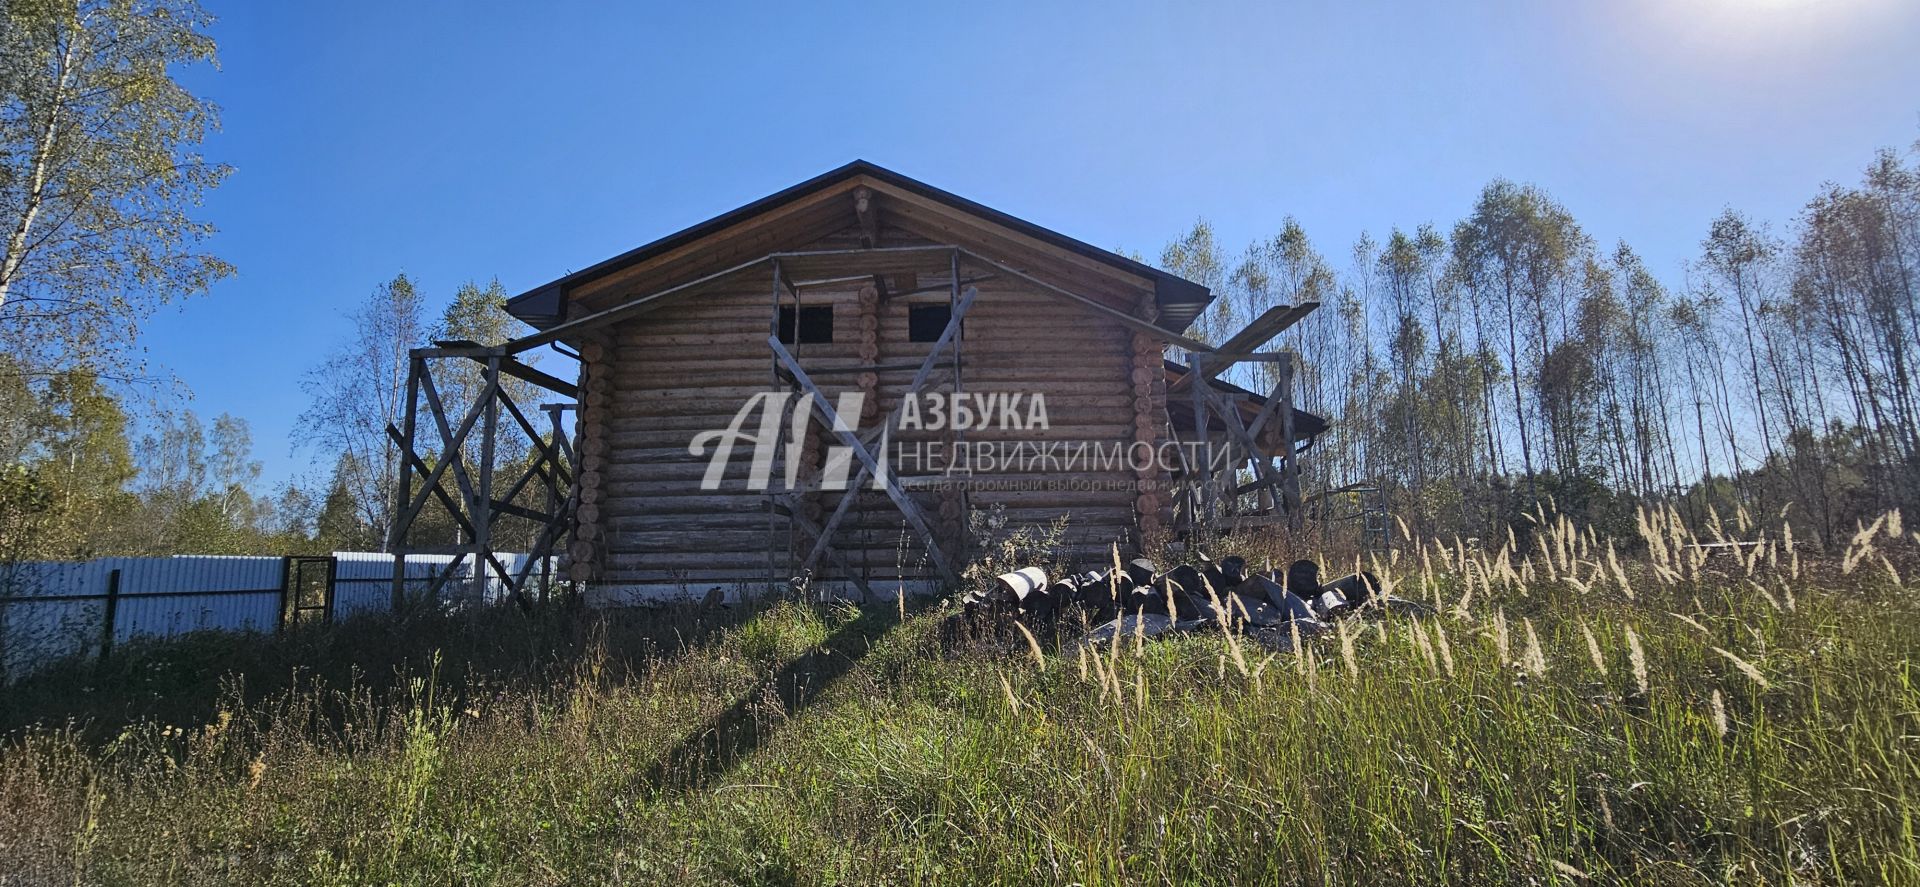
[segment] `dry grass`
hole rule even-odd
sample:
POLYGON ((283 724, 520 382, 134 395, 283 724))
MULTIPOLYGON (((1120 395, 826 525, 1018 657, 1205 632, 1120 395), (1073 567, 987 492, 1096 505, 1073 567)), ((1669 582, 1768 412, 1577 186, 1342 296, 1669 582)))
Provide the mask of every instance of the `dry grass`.
MULTIPOLYGON (((1915 541, 1878 525, 1827 560, 1744 522, 1747 546, 1706 550, 1669 515, 1645 514, 1635 557, 1545 514, 1534 540, 1490 550, 1448 540, 1404 551, 1386 569, 1400 594, 1439 603, 1440 619, 1351 625, 1278 659, 1216 635, 1062 652, 1042 635, 990 650, 942 653, 937 614, 775 604, 725 621, 677 610, 595 624, 484 613, 463 623, 345 628, 291 642, 327 662, 380 659, 381 668, 295 681, 288 661, 254 649, 209 664, 276 678, 268 690, 195 698, 161 717, 97 688, 91 729, 49 724, 17 732, 0 754, 0 875, 24 883, 1240 883, 1919 882, 1913 822, 1920 791, 1920 696, 1914 674, 1920 607, 1882 564, 1912 563, 1915 541), (369 638, 406 639, 407 657, 366 647, 369 638)), ((42 722, 59 712, 51 679, 20 690, 42 722)))

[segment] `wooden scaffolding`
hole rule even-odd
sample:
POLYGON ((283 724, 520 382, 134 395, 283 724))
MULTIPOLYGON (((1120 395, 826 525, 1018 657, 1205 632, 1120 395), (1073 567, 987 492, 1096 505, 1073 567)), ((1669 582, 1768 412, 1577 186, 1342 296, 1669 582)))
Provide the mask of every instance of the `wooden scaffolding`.
MULTIPOLYGON (((852 456, 855 471, 828 513, 817 486, 766 494, 769 581, 808 583, 823 562, 833 564, 865 594, 873 594, 834 543, 861 489, 879 488, 925 547, 928 565, 942 583, 958 584, 961 565, 935 526, 954 527, 953 514, 930 515, 884 456, 887 429, 897 423, 900 405, 889 416, 843 416, 815 377, 851 371, 870 389, 878 372, 915 370, 908 387, 887 393, 902 400, 943 386, 957 394, 963 385, 965 359, 961 329, 984 280, 1012 280, 1117 322, 1134 334, 1137 426, 1140 441, 1177 441, 1186 436, 1167 416, 1162 401, 1191 400, 1194 441, 1224 440, 1226 458, 1203 458, 1185 466, 1167 504, 1174 536, 1208 535, 1249 517, 1248 507, 1223 508, 1223 503, 1256 501, 1269 522, 1298 523, 1301 514, 1291 352, 1256 351, 1318 305, 1275 306, 1220 346, 1208 345, 960 246, 948 244, 774 253, 564 322, 498 347, 447 341, 412 351, 403 422, 387 430, 402 453, 396 518, 387 544, 396 557, 392 600, 398 609, 407 599, 405 561, 409 554, 452 554, 430 583, 429 598, 468 565, 525 607, 552 586, 551 555, 565 550, 573 563, 565 579, 597 579, 591 563, 608 545, 599 513, 610 437, 600 412, 612 394, 607 380, 595 376, 609 348, 605 330, 735 274, 772 272, 771 313, 765 341, 774 389, 789 392, 788 407, 810 411, 811 437, 832 438, 852 456), (807 369, 780 337, 782 307, 797 309, 810 284, 862 282, 863 301, 944 291, 950 304, 947 324, 923 360, 896 366, 877 362, 877 349, 864 352, 865 365, 807 369), (519 360, 530 349, 564 342, 581 347, 580 382, 569 383, 519 360), (496 528, 503 514, 532 522, 539 528, 523 562, 510 566, 496 548, 496 528), (1273 390, 1256 405, 1246 392, 1213 381, 1243 362, 1275 365, 1273 390), (462 539, 452 546, 417 546, 409 535, 427 508, 450 515, 462 539), (436 378, 447 366, 481 367, 481 384, 469 403, 448 403, 436 378), (548 424, 538 427, 501 379, 514 378, 571 402, 544 405, 548 424), (496 455, 504 435, 531 448, 532 459, 512 478, 497 477, 496 455), (1184 349, 1188 371, 1170 386, 1156 387, 1166 346, 1184 349), (782 560, 776 517, 804 535, 782 560), (918 273, 945 276, 944 283, 902 291, 897 283, 918 273), (530 488, 543 505, 526 504, 530 488)), ((1159 525, 1159 506, 1142 505, 1142 524, 1159 525)), ((776 443, 776 471, 786 472, 787 448, 776 443)))
POLYGON ((546 420, 544 432, 502 382, 503 377, 517 379, 543 391, 571 399, 579 395, 575 385, 519 361, 507 347, 485 347, 469 341, 447 341, 411 351, 402 422, 385 430, 400 452, 395 518, 389 530, 388 551, 395 555, 391 592, 393 609, 402 609, 409 600, 407 561, 410 554, 452 555, 452 559, 433 572, 422 597, 435 601, 446 584, 468 569, 479 585, 498 588, 522 607, 530 607, 537 596, 544 597, 552 585, 551 554, 572 529, 579 499, 574 454, 564 416, 578 407, 573 403, 540 404, 546 420), (497 524, 504 515, 529 521, 536 530, 517 567, 504 561, 495 545, 497 524), (412 535, 423 514, 433 510, 450 519, 461 541, 442 545, 416 545, 412 535), (480 384, 469 403, 448 404, 441 393, 449 368, 480 366, 480 384), (529 459, 514 477, 496 477, 504 437, 527 446, 529 459), (423 405, 427 432, 420 436, 423 405))

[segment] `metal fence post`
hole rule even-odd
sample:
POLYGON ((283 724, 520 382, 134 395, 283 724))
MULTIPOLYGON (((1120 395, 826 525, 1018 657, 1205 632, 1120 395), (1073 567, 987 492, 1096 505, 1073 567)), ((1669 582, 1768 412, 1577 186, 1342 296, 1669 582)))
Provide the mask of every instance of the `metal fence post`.
POLYGON ((334 612, 337 581, 338 563, 337 557, 331 554, 327 557, 323 608, 323 622, 331 625, 334 621, 334 612))
POLYGON ((116 568, 109 573, 104 604, 103 625, 100 650, 96 665, 103 668, 110 657, 114 642, 118 602, 119 603, 121 571, 116 568))
POLYGON ((276 621, 276 634, 283 633, 291 617, 290 600, 290 589, 293 583, 293 576, 295 559, 291 556, 282 556, 281 581, 279 591, 279 608, 276 621))

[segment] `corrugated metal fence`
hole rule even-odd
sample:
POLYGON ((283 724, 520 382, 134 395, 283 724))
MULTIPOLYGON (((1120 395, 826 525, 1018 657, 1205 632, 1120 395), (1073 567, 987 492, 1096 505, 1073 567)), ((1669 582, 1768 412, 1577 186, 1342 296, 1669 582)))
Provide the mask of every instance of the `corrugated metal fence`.
MULTIPOLYGON (((104 558, 83 562, 33 562, 0 566, 0 661, 8 678, 16 677, 44 663, 72 655, 109 656, 114 646, 137 638, 159 638, 206 630, 271 632, 295 622, 326 621, 390 609, 394 556, 383 553, 336 552, 328 556, 302 557, 198 556, 104 558)), ((469 560, 439 592, 444 601, 479 601, 498 597, 503 588, 496 577, 477 583, 469 560)), ((447 555, 408 555, 405 580, 411 594, 421 595, 454 558, 447 555)), ((525 555, 511 555, 506 566, 516 571, 526 560, 525 555)))

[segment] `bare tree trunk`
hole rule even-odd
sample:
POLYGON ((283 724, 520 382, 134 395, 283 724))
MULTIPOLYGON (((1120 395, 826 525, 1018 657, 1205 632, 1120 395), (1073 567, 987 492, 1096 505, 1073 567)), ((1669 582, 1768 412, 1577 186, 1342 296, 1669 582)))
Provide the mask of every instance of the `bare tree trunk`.
POLYGON ((9 232, 4 254, 0 256, 0 307, 5 304, 25 258, 29 238, 36 219, 44 203, 51 165, 69 89, 76 42, 85 39, 86 30, 77 23, 70 23, 54 81, 45 125, 39 129, 30 161, 24 199, 19 216, 9 232))

